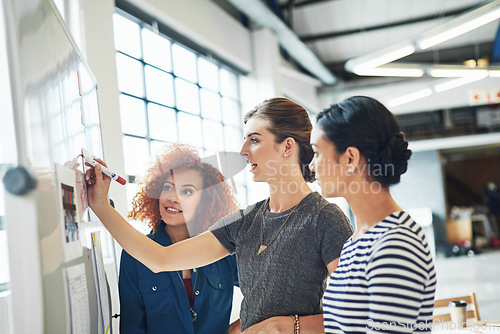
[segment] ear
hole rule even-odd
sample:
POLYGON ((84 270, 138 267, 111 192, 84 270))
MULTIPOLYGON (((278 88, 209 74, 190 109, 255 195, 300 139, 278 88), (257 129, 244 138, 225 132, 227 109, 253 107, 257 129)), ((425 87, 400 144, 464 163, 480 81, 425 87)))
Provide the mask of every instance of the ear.
POLYGON ((296 145, 296 142, 294 138, 290 137, 289 137, 285 139, 282 144, 284 145, 284 150, 283 154, 287 156, 289 156, 292 152, 294 149, 296 145))
POLYGON ((361 155, 359 149, 355 147, 351 146, 349 147, 348 147, 344 153, 344 163, 348 168, 352 168, 352 170, 355 170, 360 166, 361 162, 361 155))

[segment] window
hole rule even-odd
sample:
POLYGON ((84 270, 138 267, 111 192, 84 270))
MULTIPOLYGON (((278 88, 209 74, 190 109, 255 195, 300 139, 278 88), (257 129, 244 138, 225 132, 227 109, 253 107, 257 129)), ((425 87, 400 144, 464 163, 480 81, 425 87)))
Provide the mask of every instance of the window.
MULTIPOLYGON (((137 175, 145 171, 145 164, 166 142, 182 142, 196 147, 202 157, 213 155, 217 152, 239 152, 242 144, 241 111, 238 89, 239 75, 236 71, 216 60, 209 58, 169 37, 159 29, 118 8, 114 16, 114 23, 118 84, 121 93, 120 98, 121 127, 124 134, 123 143, 125 170, 131 180, 137 175)), ((234 184, 240 206, 247 206, 246 183, 245 177, 235 177, 234 184)), ((137 188, 132 182, 127 190, 130 204, 137 188)))

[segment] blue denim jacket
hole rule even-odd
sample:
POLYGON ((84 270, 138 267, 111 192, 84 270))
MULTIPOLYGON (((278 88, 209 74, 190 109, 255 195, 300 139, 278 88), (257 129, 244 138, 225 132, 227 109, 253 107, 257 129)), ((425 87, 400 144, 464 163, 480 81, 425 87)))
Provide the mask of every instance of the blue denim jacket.
MULTIPOLYGON (((154 273, 126 252, 122 250, 119 279, 120 315, 120 334, 137 333, 208 334, 227 333, 231 311, 234 285, 238 286, 237 266, 235 256, 231 255, 205 267, 197 268, 192 270, 192 281, 194 296, 193 310, 197 313, 197 318, 193 324, 186 291, 176 271, 168 272, 154 273), (194 287, 196 275, 197 275, 196 287, 194 287)), ((152 239, 162 245, 167 246, 173 244, 164 229, 164 222, 158 230, 152 239)))

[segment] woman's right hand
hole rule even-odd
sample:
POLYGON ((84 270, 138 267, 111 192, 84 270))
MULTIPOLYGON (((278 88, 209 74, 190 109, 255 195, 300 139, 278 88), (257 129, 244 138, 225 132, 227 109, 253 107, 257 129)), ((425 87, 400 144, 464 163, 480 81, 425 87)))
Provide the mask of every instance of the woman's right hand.
MULTIPOLYGON (((108 198, 108 194, 111 181, 111 178, 103 174, 99 165, 94 168, 88 164, 85 164, 90 167, 86 172, 87 194, 89 205, 95 213, 105 206, 109 205, 108 198)), ((94 159, 106 167, 107 167, 106 163, 99 159, 94 159)))

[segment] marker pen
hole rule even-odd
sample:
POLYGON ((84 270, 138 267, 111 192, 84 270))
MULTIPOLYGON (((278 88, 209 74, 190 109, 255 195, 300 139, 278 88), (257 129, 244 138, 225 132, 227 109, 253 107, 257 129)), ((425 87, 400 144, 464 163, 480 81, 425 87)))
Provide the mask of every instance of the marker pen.
POLYGON ((97 165, 100 165, 102 173, 108 176, 112 179, 123 185, 127 184, 126 183, 126 180, 120 176, 110 170, 101 164, 97 161, 96 161, 94 156, 84 149, 82 147, 82 152, 83 152, 82 156, 84 157, 85 161, 94 167, 97 165))

